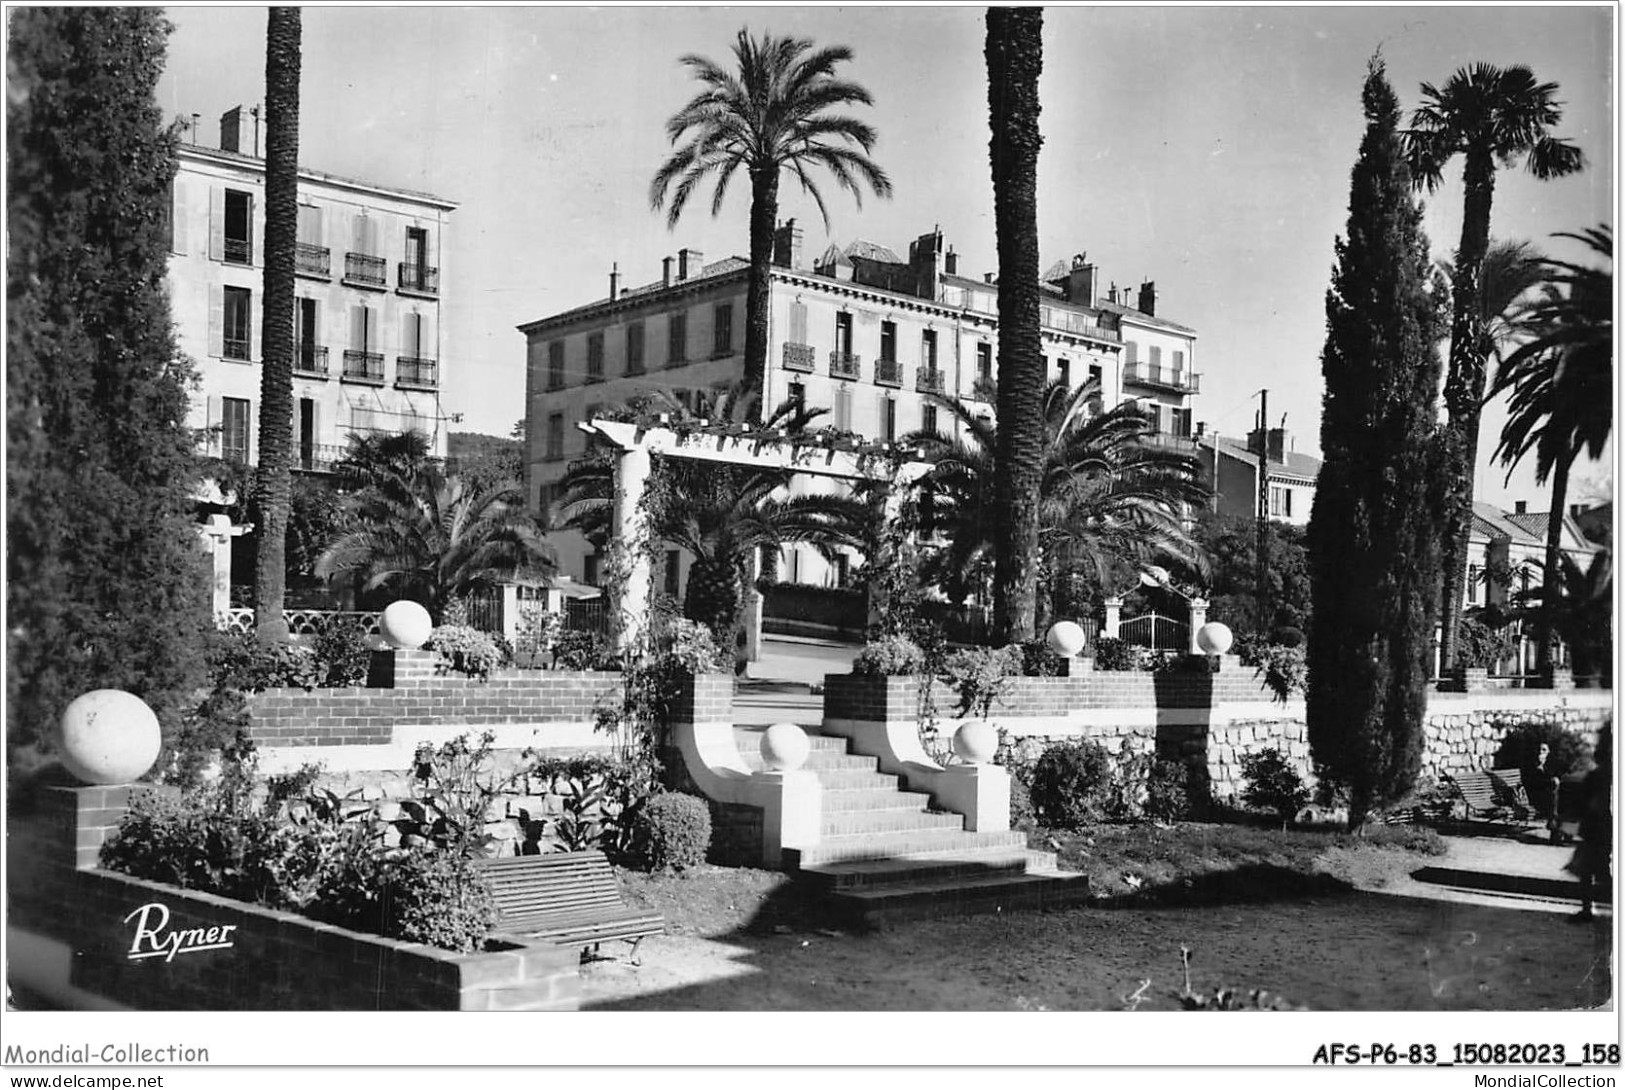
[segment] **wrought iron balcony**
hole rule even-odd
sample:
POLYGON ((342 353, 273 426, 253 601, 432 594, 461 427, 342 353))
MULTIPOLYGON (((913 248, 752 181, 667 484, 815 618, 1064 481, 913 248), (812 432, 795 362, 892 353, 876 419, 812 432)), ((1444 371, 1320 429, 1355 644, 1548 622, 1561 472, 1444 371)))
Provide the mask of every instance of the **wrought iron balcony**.
POLYGON ((894 387, 901 387, 902 383, 903 369, 901 363, 894 359, 883 359, 877 361, 875 367, 875 384, 894 387))
POLYGON ((852 353, 842 352, 831 352, 829 357, 830 375, 836 378, 859 380, 861 373, 861 356, 852 353))
POLYGON ((815 368, 815 354, 813 346, 791 342, 783 342, 783 368, 791 371, 811 373, 815 368))
POLYGON ((244 361, 251 360, 250 347, 250 340, 246 336, 239 338, 227 335, 223 339, 222 354, 225 358, 244 361))
POLYGON ((401 290, 430 294, 438 294, 438 268, 401 262, 398 267, 398 285, 401 290))
POLYGON ((917 392, 938 394, 942 394, 945 386, 944 372, 937 367, 927 366, 917 367, 916 382, 917 392))
POLYGON ((415 357, 397 356, 397 367, 396 386, 433 389, 438 387, 438 360, 415 357))
POLYGON ((295 253, 295 269, 297 273, 328 278, 331 272, 330 250, 326 247, 301 242, 296 244, 295 253))
POLYGON ((223 254, 224 260, 229 263, 248 265, 252 263, 252 255, 253 249, 251 239, 244 239, 224 237, 223 254))
POLYGON ((296 375, 326 379, 328 375, 328 347, 312 344, 298 344, 296 346, 293 368, 296 375))
POLYGON ((344 354, 344 367, 342 377, 344 381, 357 382, 378 385, 384 385, 384 357, 382 353, 345 349, 344 354))
POLYGON ((1198 448, 1197 441, 1193 437, 1161 432, 1156 432, 1147 435, 1144 440, 1149 445, 1181 452, 1194 453, 1198 448))
POLYGON ((1141 361, 1131 361, 1124 365, 1123 379, 1125 383, 1175 392, 1196 394, 1200 392, 1200 376, 1187 369, 1176 369, 1141 361))
POLYGON ((383 258, 349 251, 346 255, 344 282, 365 286, 381 288, 386 287, 386 277, 387 263, 383 258))

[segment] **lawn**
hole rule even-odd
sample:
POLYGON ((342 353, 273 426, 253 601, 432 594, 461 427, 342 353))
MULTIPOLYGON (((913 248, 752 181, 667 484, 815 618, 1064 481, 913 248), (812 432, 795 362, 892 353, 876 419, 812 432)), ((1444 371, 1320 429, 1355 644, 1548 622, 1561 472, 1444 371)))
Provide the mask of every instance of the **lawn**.
POLYGON ((1321 1010, 1401 1011, 1574 1009, 1605 1004, 1610 994, 1611 925, 1576 926, 1560 914, 1374 893, 1427 863, 1441 846, 1429 833, 1391 830, 1394 843, 1359 842, 1337 834, 1193 824, 1174 827, 1105 827, 1091 834, 1057 837, 1063 864, 1090 872, 1099 897, 1093 906, 1056 912, 948 918, 859 935, 830 930, 795 897, 788 878, 775 872, 709 867, 673 876, 622 874, 627 899, 665 912, 670 931, 643 943, 642 966, 602 961, 585 966, 586 1007, 600 1009, 689 1010, 1178 1010, 1184 985, 1181 946, 1189 950, 1192 992, 1264 989, 1295 1006, 1321 1010))

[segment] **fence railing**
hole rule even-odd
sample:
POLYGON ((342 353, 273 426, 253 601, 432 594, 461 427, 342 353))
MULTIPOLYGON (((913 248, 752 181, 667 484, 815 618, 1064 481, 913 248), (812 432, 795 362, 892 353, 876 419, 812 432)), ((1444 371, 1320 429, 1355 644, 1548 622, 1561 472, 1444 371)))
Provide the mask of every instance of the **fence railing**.
MULTIPOLYGON (((380 635, 380 612, 338 611, 307 609, 283 610, 291 636, 319 636, 333 625, 344 623, 361 623, 368 635, 380 635)), ((243 634, 254 630, 254 609, 238 607, 227 610, 216 616, 216 627, 222 631, 243 634)))
POLYGON ((1119 626, 1119 638, 1126 643, 1146 647, 1152 650, 1183 650, 1189 647, 1189 627, 1186 621, 1153 613, 1122 621, 1119 626))

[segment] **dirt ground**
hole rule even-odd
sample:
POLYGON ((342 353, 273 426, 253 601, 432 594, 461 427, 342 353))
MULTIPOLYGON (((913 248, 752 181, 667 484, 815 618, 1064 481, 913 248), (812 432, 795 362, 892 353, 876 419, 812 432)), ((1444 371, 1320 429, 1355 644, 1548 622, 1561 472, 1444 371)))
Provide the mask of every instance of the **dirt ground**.
POLYGON ((904 924, 876 933, 846 934, 821 928, 787 899, 783 875, 709 868, 692 876, 696 889, 632 880, 631 897, 666 910, 672 933, 644 940, 639 967, 618 959, 584 965, 584 1009, 845 1011, 1178 1010, 1185 981, 1179 947, 1189 947, 1192 991, 1265 989, 1296 1007, 1342 1011, 1567 1010, 1603 1006, 1610 997, 1611 921, 1576 925, 1563 914, 1378 893, 1403 886, 1418 857, 1398 850, 1328 851, 1314 883, 1287 883, 1278 896, 1219 903, 1085 907, 1056 912, 966 917, 904 924))

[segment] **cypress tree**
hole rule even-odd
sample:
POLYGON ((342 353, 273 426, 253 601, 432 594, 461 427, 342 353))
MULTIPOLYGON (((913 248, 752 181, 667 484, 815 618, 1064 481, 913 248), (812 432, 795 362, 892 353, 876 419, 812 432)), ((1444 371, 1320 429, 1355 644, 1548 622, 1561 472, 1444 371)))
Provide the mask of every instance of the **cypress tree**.
POLYGON ((1407 793, 1420 769, 1422 726, 1430 677, 1429 648, 1437 613, 1440 541, 1437 511, 1436 397, 1443 365, 1436 350, 1441 314, 1432 292, 1430 254, 1398 130, 1400 109, 1379 57, 1372 60, 1362 95, 1367 126, 1352 177, 1347 236, 1336 241, 1336 264, 1327 298, 1322 445, 1324 457, 1308 532, 1313 605, 1307 698, 1308 733, 1312 756, 1321 775, 1349 789, 1351 827, 1358 829, 1370 811, 1407 793))
POLYGON ((204 554, 192 517, 198 463, 186 421, 190 365, 176 350, 165 283, 175 138, 163 123, 154 95, 170 27, 154 8, 19 8, 10 13, 8 349, 8 559, 7 704, 8 742, 45 740, 66 702, 93 688, 123 688, 147 700, 171 730, 199 686, 210 627, 204 554))

